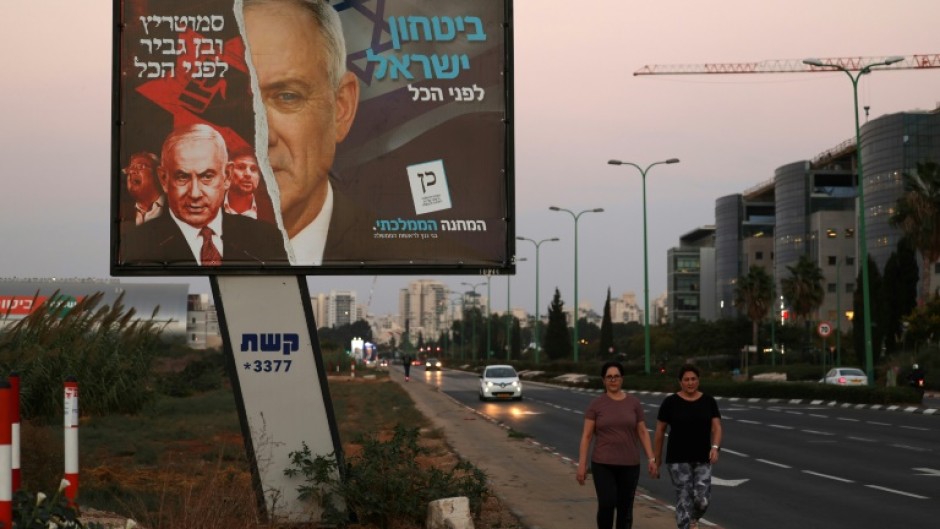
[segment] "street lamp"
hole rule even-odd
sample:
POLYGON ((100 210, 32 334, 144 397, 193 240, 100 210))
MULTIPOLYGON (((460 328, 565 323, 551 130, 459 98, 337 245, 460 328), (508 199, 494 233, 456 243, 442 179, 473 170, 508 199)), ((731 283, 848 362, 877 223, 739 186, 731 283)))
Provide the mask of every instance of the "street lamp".
POLYGON ((533 239, 519 236, 517 240, 528 241, 534 244, 536 251, 536 276, 535 308, 535 341, 536 345, 535 352, 535 363, 538 365, 540 361, 540 338, 539 334, 540 320, 539 287, 539 252, 541 244, 545 242, 556 242, 561 240, 557 237, 537 241, 533 239))
POLYGON ((574 220, 574 308, 573 313, 574 317, 573 326, 573 360, 577 364, 579 356, 578 329, 579 310, 578 301, 578 219, 585 213, 594 212, 599 213, 605 210, 602 208, 598 208, 583 210, 576 214, 572 211, 567 209, 554 206, 548 208, 553 211, 563 211, 569 213, 574 220))
POLYGON ((860 133, 858 98, 858 83, 861 76, 870 73, 874 67, 887 66, 904 60, 904 58, 896 56, 862 67, 855 76, 843 65, 827 63, 819 59, 813 58, 803 60, 804 64, 820 68, 827 68, 844 72, 852 82, 853 89, 856 143, 857 163, 858 215, 858 228, 859 234, 858 253, 861 260, 862 282, 864 345, 865 351, 866 371, 870 385, 874 384, 870 299, 869 274, 867 245, 864 194, 864 185, 860 133))
MULTIPOLYGON (((513 318, 511 310, 511 275, 507 273, 507 322, 506 345, 506 357, 507 361, 511 359, 511 350, 512 344, 511 335, 513 318)), ((526 261, 526 258, 515 258, 515 263, 526 261)))
POLYGON ((639 170, 642 176, 643 229, 644 280, 644 336, 645 374, 650 375, 650 360, 651 352, 650 335, 649 312, 649 296, 648 263, 647 222, 646 191, 646 176, 648 171, 654 166, 661 164, 670 164, 679 163, 680 160, 676 158, 671 158, 666 160, 655 162, 647 166, 645 169, 631 162, 627 162, 619 160, 609 160, 607 164, 614 165, 629 165, 639 170))
POLYGON ((490 316, 491 312, 490 302, 491 298, 491 276, 488 275, 486 283, 487 287, 487 296, 486 313, 484 321, 486 326, 486 333, 487 337, 485 358, 487 363, 492 355, 491 344, 491 320, 490 316))
MULTIPOLYGON (((472 331, 472 344, 471 359, 476 360, 476 355, 477 351, 476 344, 476 328, 475 321, 471 321, 472 331)), ((478 283, 473 283, 463 282, 460 284, 471 288, 474 293, 474 304, 476 308, 478 301, 478 297, 476 289, 486 283, 482 282, 478 283)))

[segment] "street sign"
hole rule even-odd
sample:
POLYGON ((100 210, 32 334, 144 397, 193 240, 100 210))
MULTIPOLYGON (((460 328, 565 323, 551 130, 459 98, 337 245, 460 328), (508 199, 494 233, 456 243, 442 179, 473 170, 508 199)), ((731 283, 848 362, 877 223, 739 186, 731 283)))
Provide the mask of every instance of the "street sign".
POLYGON ((817 331, 820 337, 825 338, 829 337, 832 333, 832 325, 828 322, 823 321, 818 324, 817 331))

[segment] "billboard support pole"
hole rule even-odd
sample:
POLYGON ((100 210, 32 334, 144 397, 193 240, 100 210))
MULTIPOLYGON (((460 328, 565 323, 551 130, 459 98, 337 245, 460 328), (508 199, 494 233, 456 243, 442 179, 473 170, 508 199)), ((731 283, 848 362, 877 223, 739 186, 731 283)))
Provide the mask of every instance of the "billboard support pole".
POLYGON ((298 523, 320 518, 324 506, 299 501, 296 491, 302 478, 284 476, 290 453, 300 451, 305 443, 314 457, 335 454, 339 469, 343 467, 343 455, 329 391, 311 303, 305 276, 211 276, 210 280, 218 314, 226 361, 233 387, 244 440, 261 517, 272 522, 298 523))

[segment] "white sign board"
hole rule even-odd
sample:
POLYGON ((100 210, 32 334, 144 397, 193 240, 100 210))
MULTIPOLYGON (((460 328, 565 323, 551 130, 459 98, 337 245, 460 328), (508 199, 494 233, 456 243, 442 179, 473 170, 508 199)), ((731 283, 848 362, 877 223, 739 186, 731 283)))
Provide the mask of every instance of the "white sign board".
POLYGON ((301 503, 297 498, 297 487, 303 483, 301 476, 290 478, 283 473, 289 466, 289 454, 301 450, 304 443, 309 447, 313 456, 339 453, 340 446, 318 343, 304 276, 217 276, 213 278, 216 306, 225 337, 226 351, 234 361, 235 387, 243 433, 251 442, 249 457, 253 459, 256 469, 256 484, 263 495, 266 515, 271 521, 297 523, 320 519, 321 508, 307 501, 301 503))
POLYGON ((831 335, 833 330, 832 325, 828 322, 823 321, 818 324, 817 331, 820 337, 825 338, 831 335))

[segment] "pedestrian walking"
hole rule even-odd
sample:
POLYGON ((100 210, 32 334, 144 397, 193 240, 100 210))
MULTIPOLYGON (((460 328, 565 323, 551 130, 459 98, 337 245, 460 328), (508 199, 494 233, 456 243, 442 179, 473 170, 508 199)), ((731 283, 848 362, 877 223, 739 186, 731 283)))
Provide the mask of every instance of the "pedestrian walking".
POLYGON ((641 448, 649 460, 648 469, 651 475, 657 470, 642 405, 638 399, 622 390, 624 367, 618 362, 612 361, 604 364, 601 370, 605 392, 591 402, 586 412, 579 452, 579 460, 576 478, 579 484, 583 486, 586 479, 588 455, 590 450, 591 469, 598 502, 596 521, 597 529, 628 529, 632 528, 634 498, 640 471, 640 452, 641 448))
POLYGON ((678 529, 698 529, 698 520, 704 516, 710 502, 712 466, 718 462, 722 435, 719 409, 715 398, 699 391, 700 375, 699 370, 691 364, 685 364, 679 370, 680 391, 666 397, 662 403, 658 412, 654 444, 656 461, 663 461, 662 454, 664 440, 668 430, 668 441, 664 460, 676 491, 676 521, 678 529))
POLYGON ((410 371, 412 362, 412 358, 407 354, 405 354, 402 359, 405 378, 405 382, 410 380, 410 371))

